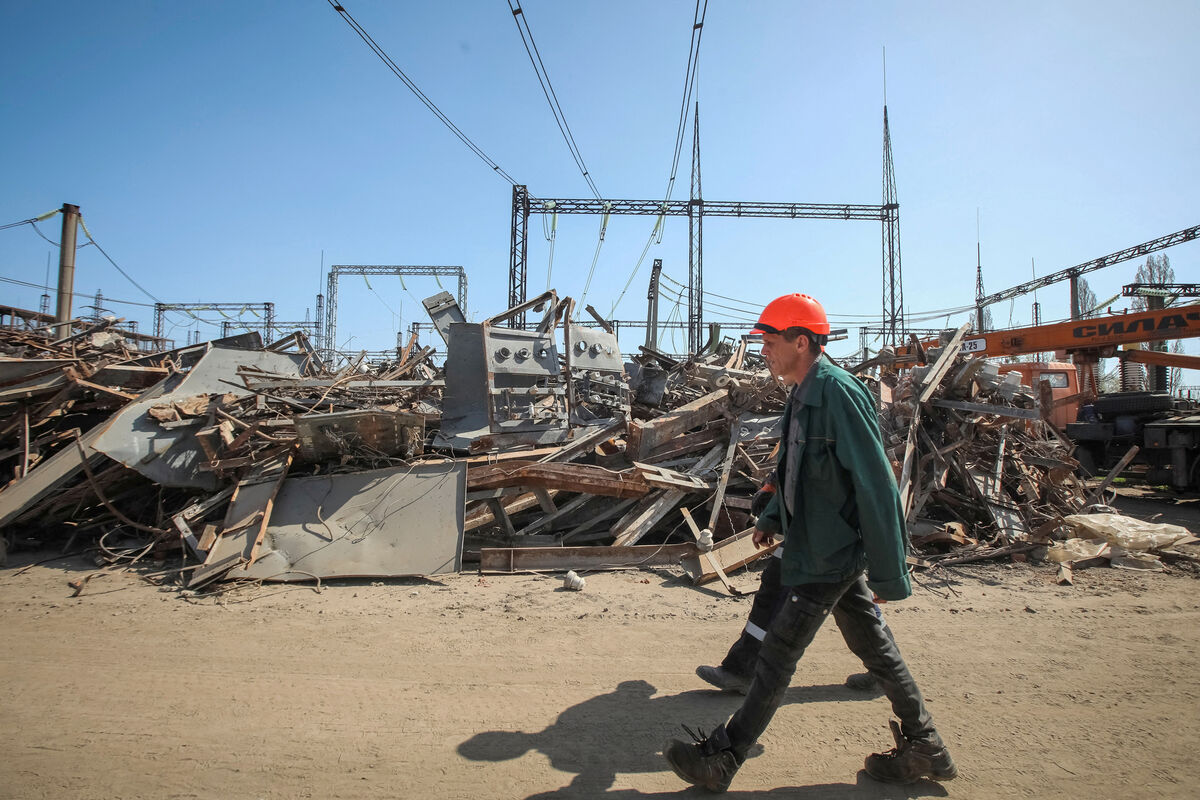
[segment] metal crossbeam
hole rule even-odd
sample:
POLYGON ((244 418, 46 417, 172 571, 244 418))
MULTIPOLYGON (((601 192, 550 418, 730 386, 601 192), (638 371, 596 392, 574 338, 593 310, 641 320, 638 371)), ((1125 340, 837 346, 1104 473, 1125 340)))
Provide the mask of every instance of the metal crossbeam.
MULTIPOLYGON (((258 325, 240 325, 247 330, 262 330, 264 339, 270 340, 274 326, 274 302, 256 303, 155 303, 154 320, 155 338, 162 338, 166 313, 173 311, 181 311, 186 312, 211 310, 221 313, 224 318, 229 316, 223 312, 230 311, 241 312, 253 309, 262 309, 261 315, 256 314, 260 321, 258 325)), ((241 324, 240 318, 236 323, 241 324)))

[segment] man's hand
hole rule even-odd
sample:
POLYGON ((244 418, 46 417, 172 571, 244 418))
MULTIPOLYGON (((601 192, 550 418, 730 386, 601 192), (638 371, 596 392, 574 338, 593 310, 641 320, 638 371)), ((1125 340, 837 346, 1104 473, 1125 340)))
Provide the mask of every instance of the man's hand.
POLYGON ((761 529, 756 527, 753 532, 752 537, 752 541, 757 548, 761 548, 768 547, 774 544, 775 540, 773 535, 766 532, 761 529))
POLYGON ((873 593, 873 599, 874 603, 878 605, 885 604, 889 601, 879 598, 878 594, 873 593))

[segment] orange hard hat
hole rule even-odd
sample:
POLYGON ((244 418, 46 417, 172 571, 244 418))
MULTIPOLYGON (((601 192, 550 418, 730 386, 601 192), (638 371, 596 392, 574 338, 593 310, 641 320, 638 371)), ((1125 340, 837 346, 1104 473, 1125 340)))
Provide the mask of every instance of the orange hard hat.
POLYGON ((823 345, 830 332, 830 328, 825 311, 819 302, 808 294, 794 293, 776 298, 765 307, 751 333, 765 333, 780 334, 789 328, 798 327, 815 336, 823 345))

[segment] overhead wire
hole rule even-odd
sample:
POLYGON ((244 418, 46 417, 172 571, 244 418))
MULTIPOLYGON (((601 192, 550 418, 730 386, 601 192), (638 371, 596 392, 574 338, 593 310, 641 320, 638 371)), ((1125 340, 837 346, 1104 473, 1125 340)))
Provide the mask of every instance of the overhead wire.
POLYGON ((393 316, 393 318, 399 316, 397 313, 383 298, 373 287, 369 281, 366 274, 362 275, 367 287, 371 292, 379 301, 393 316))
POLYGON ((528 16, 518 1, 507 0, 524 46, 559 129, 577 166, 596 199, 601 199, 602 196, 588 170, 570 128, 555 92, 528 23, 528 16))
MULTIPOLYGON (((707 5, 707 0, 696 0, 683 93, 673 153, 671 170, 664 196, 663 205, 664 209, 672 194, 686 130, 687 111, 696 83, 699 51, 707 5)), ((660 244, 665 224, 665 211, 658 215, 645 247, 616 301, 611 305, 610 316, 614 314, 617 307, 622 300, 639 271, 649 249, 657 239, 660 244)))
POLYGON ((339 3, 334 0, 326 0, 330 5, 396 77, 400 79, 421 102, 462 142, 497 174, 514 186, 518 182, 513 178, 477 145, 434 104, 432 100, 408 77, 348 11, 339 3))
POLYGON ((119 273, 144 294, 151 299, 158 303, 162 302, 139 283, 120 266, 95 240, 89 231, 82 215, 79 215, 79 221, 80 227, 89 241, 119 273))
POLYGON ((696 80, 700 45, 707 6, 707 0, 697 0, 694 16, 687 68, 685 74, 684 90, 681 105, 671 171, 663 202, 670 200, 677 172, 686 130, 687 110, 690 104, 696 80))
POLYGON ((607 226, 610 218, 610 213, 611 203, 606 201, 604 203, 606 210, 601 219, 598 240, 578 306, 577 305, 576 316, 578 317, 579 309, 585 308, 586 297, 590 287, 598 261, 601 249, 604 243, 607 226))

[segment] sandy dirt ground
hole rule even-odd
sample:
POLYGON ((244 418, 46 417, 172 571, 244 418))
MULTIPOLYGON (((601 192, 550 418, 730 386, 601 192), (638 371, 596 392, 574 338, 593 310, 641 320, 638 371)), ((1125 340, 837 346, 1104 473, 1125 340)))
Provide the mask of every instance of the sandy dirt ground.
MULTIPOLYGON (((589 574, 584 592, 567 592, 554 576, 461 574, 437 580, 351 581, 322 587, 251 586, 215 598, 187 597, 130 573, 98 578, 76 599, 66 583, 87 569, 79 558, 20 569, 44 554, 14 553, 0 578, 4 639, 0 657, 0 726, 6 742, 0 762, 0 796, 18 798, 485 798, 705 796, 671 774, 660 754, 665 739, 684 735, 679 723, 709 728, 734 712, 740 698, 707 689, 692 673, 697 664, 716 663, 740 630, 751 601, 692 586, 673 569, 589 574)), ((1149 575, 1105 568, 1080 571, 1074 586, 1057 586, 1052 566, 988 564, 921 575, 913 598, 884 610, 960 769, 956 781, 895 787, 878 784, 860 771, 865 754, 890 747, 887 699, 841 685, 859 667, 831 624, 822 630, 800 666, 781 710, 726 796, 734 798, 1196 798, 1200 792, 1200 581, 1183 567, 1149 575)), ((734 581, 748 587, 756 576, 742 572, 734 581)))

